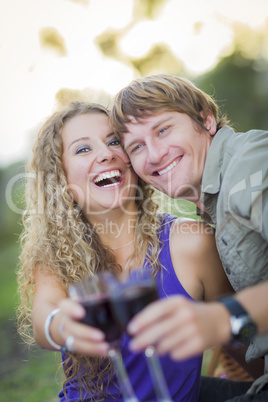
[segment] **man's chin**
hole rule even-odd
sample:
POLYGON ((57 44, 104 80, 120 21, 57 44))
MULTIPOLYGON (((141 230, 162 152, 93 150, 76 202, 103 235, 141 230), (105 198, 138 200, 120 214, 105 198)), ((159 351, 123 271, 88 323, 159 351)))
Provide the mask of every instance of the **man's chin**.
POLYGON ((171 198, 180 198, 180 197, 177 193, 175 189, 171 188, 168 187, 168 188, 164 186, 164 187, 156 183, 152 183, 152 186, 157 190, 171 198))

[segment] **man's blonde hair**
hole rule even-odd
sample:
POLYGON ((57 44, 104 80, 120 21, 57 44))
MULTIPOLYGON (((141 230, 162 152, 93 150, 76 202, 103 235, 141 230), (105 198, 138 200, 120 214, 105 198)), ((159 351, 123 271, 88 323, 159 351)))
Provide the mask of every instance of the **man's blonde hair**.
POLYGON ((216 119, 218 129, 228 124, 226 117, 219 117, 219 108, 210 96, 198 88, 190 81, 184 78, 164 74, 152 75, 137 79, 124 88, 116 95, 111 115, 111 120, 114 130, 121 135, 127 131, 126 124, 130 123, 130 116, 138 120, 150 115, 156 115, 168 111, 174 111, 187 114, 203 129, 208 113, 211 113, 216 119))

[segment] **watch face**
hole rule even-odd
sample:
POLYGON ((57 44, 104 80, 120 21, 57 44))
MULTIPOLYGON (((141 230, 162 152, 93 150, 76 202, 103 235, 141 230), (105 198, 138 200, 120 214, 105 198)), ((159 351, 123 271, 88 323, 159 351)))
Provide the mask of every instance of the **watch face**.
POLYGON ((255 335, 256 333, 256 328, 254 324, 248 323, 250 324, 247 324, 243 327, 241 328, 240 337, 246 341, 246 342, 250 342, 255 335))
POLYGON ((233 340, 237 341, 243 344, 247 344, 253 339, 257 332, 257 329, 255 324, 251 321, 250 317, 246 315, 247 316, 234 317, 233 315, 230 320, 232 329, 233 340))
POLYGON ((230 320, 232 336, 232 340, 234 344, 238 343, 245 344, 249 344, 252 339, 254 338, 257 333, 257 327, 252 319, 248 313, 242 305, 233 296, 229 296, 218 299, 227 309, 231 315, 230 320))

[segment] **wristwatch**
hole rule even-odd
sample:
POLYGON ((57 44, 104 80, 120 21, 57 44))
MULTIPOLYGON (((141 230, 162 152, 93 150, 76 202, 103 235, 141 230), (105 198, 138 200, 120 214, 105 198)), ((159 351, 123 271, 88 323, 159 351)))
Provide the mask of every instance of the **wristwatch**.
POLYGON ((231 315, 230 320, 232 337, 230 342, 235 346, 238 344, 246 345, 250 343, 257 333, 257 327, 255 323, 249 314, 244 308, 236 299, 231 296, 227 297, 221 298, 217 300, 222 303, 227 308, 231 315))

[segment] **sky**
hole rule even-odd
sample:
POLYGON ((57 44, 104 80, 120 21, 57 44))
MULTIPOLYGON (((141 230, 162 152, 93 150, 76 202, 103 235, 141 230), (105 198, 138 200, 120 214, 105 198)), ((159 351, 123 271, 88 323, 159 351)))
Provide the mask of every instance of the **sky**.
POLYGON ((192 74, 200 74, 215 66, 220 55, 229 55, 233 48, 233 25, 236 20, 250 26, 254 30, 261 30, 268 18, 268 0, 256 0, 246 3, 242 0, 168 0, 157 17, 153 21, 145 19, 135 22, 132 27, 134 0, 94 0, 75 2, 68 0, 10 0, 0 2, 0 87, 1 91, 0 106, 0 167, 26 157, 30 151, 33 139, 33 132, 37 132, 39 125, 55 110, 55 95, 60 88, 81 89, 90 88, 106 92, 112 97, 118 91, 137 76, 129 64, 103 56, 94 39, 108 29, 117 30, 127 28, 120 42, 120 50, 130 57, 143 57, 154 43, 166 43, 192 74), (65 40, 66 55, 61 57, 54 52, 41 46, 39 35, 40 28, 54 27, 65 40))

